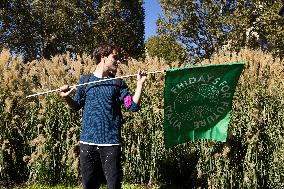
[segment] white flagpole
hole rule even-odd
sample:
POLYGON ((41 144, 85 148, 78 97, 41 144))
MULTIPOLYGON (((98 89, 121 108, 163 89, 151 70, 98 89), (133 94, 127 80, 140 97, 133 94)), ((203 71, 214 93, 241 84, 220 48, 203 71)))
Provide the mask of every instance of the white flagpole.
MULTIPOLYGON (((86 85, 90 84, 95 83, 106 81, 117 79, 127 78, 130 77, 136 76, 139 74, 135 74, 131 75, 121 76, 118 77, 106 79, 90 82, 80 84, 76 85, 70 86, 70 88, 86 85)), ((50 93, 60 91, 59 87, 58 89, 51 90, 39 93, 37 93, 30 95, 26 96, 26 98, 37 96, 50 93)), ((161 71, 148 72, 145 74, 148 74, 163 73, 164 71, 165 70, 161 71)))

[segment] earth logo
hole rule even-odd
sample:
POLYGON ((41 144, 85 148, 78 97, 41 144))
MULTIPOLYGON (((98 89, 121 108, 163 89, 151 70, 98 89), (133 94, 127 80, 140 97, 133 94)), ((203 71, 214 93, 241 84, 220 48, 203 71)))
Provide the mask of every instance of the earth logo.
POLYGON ((194 78, 195 82, 190 85, 186 85, 186 82, 184 81, 174 86, 174 93, 171 94, 173 100, 171 104, 171 112, 177 120, 174 122, 179 122, 181 126, 186 125, 190 130, 203 129, 207 129, 207 127, 218 122, 221 118, 225 116, 230 106, 226 99, 231 97, 230 87, 226 81, 209 76, 207 76, 211 79, 206 80, 201 78, 194 78), (203 82, 196 82, 201 80, 203 82))

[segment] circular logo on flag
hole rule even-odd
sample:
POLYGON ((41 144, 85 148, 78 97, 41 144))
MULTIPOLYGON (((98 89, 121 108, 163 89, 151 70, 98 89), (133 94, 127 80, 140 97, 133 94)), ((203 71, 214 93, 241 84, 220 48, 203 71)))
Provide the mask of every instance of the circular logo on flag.
POLYGON ((178 127, 182 126, 186 126, 192 130, 203 128, 207 128, 207 127, 217 123, 222 118, 226 115, 230 105, 228 99, 231 99, 230 87, 227 82, 219 78, 215 78, 211 76, 207 76, 208 80, 202 76, 199 78, 189 78, 190 83, 183 81, 173 86, 171 90, 171 95, 173 95, 172 101, 170 103, 171 105, 165 108, 166 112, 166 117, 173 126, 177 125, 178 127))
POLYGON ((219 95, 220 93, 217 87, 213 85, 206 84, 202 84, 200 85, 192 86, 185 88, 182 90, 180 92, 176 97, 174 101, 174 110, 178 117, 182 122, 192 121, 195 120, 199 120, 206 116, 209 116, 212 112, 216 111, 217 107, 219 107, 219 99, 220 101, 219 95))

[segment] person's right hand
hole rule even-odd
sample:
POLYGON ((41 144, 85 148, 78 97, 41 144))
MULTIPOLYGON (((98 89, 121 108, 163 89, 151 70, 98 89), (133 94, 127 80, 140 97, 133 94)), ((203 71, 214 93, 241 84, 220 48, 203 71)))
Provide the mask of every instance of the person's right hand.
POLYGON ((65 97, 69 95, 75 88, 76 87, 71 87, 68 85, 62 85, 64 86, 60 87, 60 96, 65 97))

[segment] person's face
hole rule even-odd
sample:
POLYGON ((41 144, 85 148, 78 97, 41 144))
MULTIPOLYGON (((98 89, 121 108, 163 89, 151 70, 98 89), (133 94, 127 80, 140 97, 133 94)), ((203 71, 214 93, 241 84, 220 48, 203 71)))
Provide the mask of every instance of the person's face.
POLYGON ((119 56, 117 52, 117 51, 114 50, 109 56, 105 57, 105 63, 104 65, 106 66, 104 66, 107 71, 111 71, 116 72, 120 62, 119 61, 119 56))

